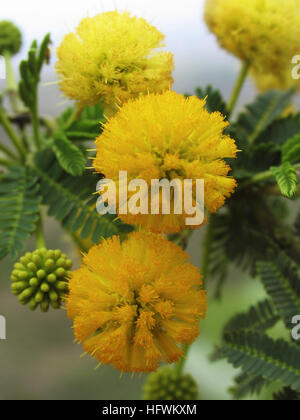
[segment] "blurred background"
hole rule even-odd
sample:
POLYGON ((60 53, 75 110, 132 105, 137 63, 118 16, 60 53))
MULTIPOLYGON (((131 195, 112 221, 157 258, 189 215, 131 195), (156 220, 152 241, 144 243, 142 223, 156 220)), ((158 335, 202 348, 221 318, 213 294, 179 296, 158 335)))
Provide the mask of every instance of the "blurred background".
MULTIPOLYGON (((225 98, 229 98, 239 67, 239 62, 219 48, 213 36, 209 34, 202 17, 204 0, 115 0, 54 0, 50 2, 11 0, 1 4, 0 19, 12 20, 23 31, 24 41, 22 51, 13 59, 16 72, 20 60, 26 56, 28 48, 33 39, 41 40, 47 32, 51 32, 52 43, 52 57, 50 65, 46 67, 40 92, 41 113, 58 116, 68 104, 58 90, 54 68, 55 60, 55 50, 65 33, 72 31, 82 18, 113 9, 127 10, 148 20, 166 35, 167 49, 175 54, 174 90, 180 93, 192 93, 195 87, 210 84, 221 90, 225 98)), ((96 368, 97 363, 88 356, 80 358, 82 351, 79 345, 73 343, 71 324, 63 311, 51 311, 47 314, 31 313, 27 307, 22 307, 10 291, 9 277, 12 267, 10 260, 0 262, 1 277, 0 288, 0 315, 5 315, 7 322, 7 341, 0 341, 0 399, 137 399, 141 398, 141 388, 146 376, 120 375, 119 371, 109 367, 96 368)), ((232 272, 221 303, 212 299, 213 287, 208 283, 210 303, 206 321, 201 323, 201 336, 193 346, 185 369, 192 373, 199 384, 201 399, 222 400, 231 398, 228 389, 236 372, 226 362, 210 363, 209 356, 218 342, 223 325, 236 311, 244 311, 259 298, 264 297, 264 292, 258 282, 248 278, 241 272, 232 272)), ((45 223, 48 248, 61 248, 79 263, 80 257, 67 235, 62 232, 54 220, 48 218, 45 223)), ((194 234, 188 250, 195 265, 200 264, 202 230, 194 234)), ((240 99, 240 106, 252 100, 256 93, 250 81, 246 84, 240 99)), ((28 250, 34 249, 34 243, 28 242, 28 250)), ((4 81, 0 79, 0 89, 4 88, 4 81)))

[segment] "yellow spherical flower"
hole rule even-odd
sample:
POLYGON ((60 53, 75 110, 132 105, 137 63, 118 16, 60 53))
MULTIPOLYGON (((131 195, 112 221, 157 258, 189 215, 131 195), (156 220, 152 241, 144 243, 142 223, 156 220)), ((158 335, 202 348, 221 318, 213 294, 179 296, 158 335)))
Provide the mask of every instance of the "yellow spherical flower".
POLYGON ((265 92, 273 89, 286 90, 294 86, 298 91, 300 88, 300 84, 299 80, 293 79, 292 74, 292 64, 288 63, 287 69, 283 69, 281 73, 266 73, 262 70, 252 70, 251 74, 257 87, 260 92, 265 92))
POLYGON ((250 63, 255 80, 259 88, 263 90, 267 88, 277 88, 284 89, 296 83, 291 77, 291 60, 293 56, 299 53, 300 25, 300 0, 206 0, 205 11, 205 19, 209 28, 216 36, 220 45, 239 58, 250 63))
POLYGON ((138 232, 129 235, 128 239, 121 243, 119 237, 115 236, 90 249, 84 257, 82 267, 72 273, 69 283, 70 294, 67 299, 68 316, 74 320, 74 333, 77 340, 83 344, 83 349, 104 364, 111 365, 124 372, 148 372, 155 371, 161 362, 174 363, 184 354, 178 343, 192 343, 199 334, 199 317, 205 318, 206 306, 206 294, 201 288, 202 282, 199 270, 188 262, 189 255, 160 235, 138 232))
MULTIPOLYGON (((143 214, 132 214, 128 205, 128 214, 120 214, 127 211, 119 212, 119 217, 127 223, 141 225, 144 229, 159 233, 174 233, 189 227, 186 223, 187 214, 184 207, 181 215, 176 213, 174 203, 174 193, 171 197, 170 214, 163 214, 161 206, 158 214, 151 214, 151 181, 166 179, 170 181, 177 179, 181 181, 190 180, 195 184, 196 180, 204 180, 204 206, 210 212, 216 212, 235 189, 236 181, 228 175, 230 168, 225 162, 224 158, 236 158, 237 148, 233 139, 222 133, 228 124, 220 113, 216 112, 210 114, 205 108, 205 101, 194 97, 187 98, 174 92, 168 91, 160 95, 151 94, 125 104, 115 117, 106 123, 102 134, 96 141, 97 154, 93 164, 96 170, 107 178, 113 180, 118 186, 119 178, 119 171, 127 171, 128 184, 131 180, 138 179, 145 180, 148 186, 148 211, 143 214)), ((128 203, 136 192, 128 192, 128 203)), ((196 197, 193 195, 193 205, 196 206, 196 197)), ((122 203, 118 202, 116 208, 120 209, 122 203)), ((193 194, 195 194, 195 189, 193 184, 193 194)))
POLYGON ((173 54, 158 50, 163 46, 164 35, 142 18, 133 17, 127 12, 122 13, 114 11, 97 15, 91 18, 86 18, 81 21, 75 33, 70 33, 66 35, 57 51, 58 60, 56 66, 57 71, 60 76, 60 87, 66 96, 77 101, 81 105, 95 105, 100 101, 107 107, 115 107, 142 93, 153 92, 160 92, 169 88, 173 81, 171 74, 173 67, 173 54))

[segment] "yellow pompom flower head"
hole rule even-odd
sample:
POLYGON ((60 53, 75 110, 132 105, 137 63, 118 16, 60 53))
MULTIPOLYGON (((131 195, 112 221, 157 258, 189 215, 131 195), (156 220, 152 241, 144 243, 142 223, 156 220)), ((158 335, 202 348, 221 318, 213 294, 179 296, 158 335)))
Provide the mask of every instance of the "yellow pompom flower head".
POLYGON ((220 45, 231 53, 245 62, 248 62, 259 88, 263 89, 270 88, 278 88, 285 89, 294 84, 291 74, 291 63, 292 57, 299 53, 300 25, 300 0, 206 0, 205 13, 205 19, 209 28, 216 36, 220 45))
POLYGON ((59 250, 49 250, 42 248, 31 252, 26 253, 15 265, 11 277, 12 282, 11 289, 13 294, 17 295, 20 302, 24 305, 28 303, 31 310, 35 310, 39 305, 42 312, 47 312, 50 305, 55 309, 59 309, 68 289, 67 277, 71 274, 72 261, 64 254, 59 250))
POLYGON ((69 33, 63 40, 57 51, 58 60, 56 66, 57 71, 60 77, 60 86, 65 95, 75 100, 81 105, 94 105, 101 101, 105 108, 115 108, 129 99, 148 92, 161 92, 169 88, 173 81, 171 74, 173 67, 173 54, 159 51, 163 45, 164 35, 142 18, 133 17, 127 12, 112 11, 97 15, 91 18, 86 18, 81 21, 75 33, 69 33))
POLYGON ((206 308, 206 294, 201 288, 202 280, 198 269, 188 262, 189 255, 159 234, 137 232, 129 235, 127 239, 121 243, 119 237, 115 236, 90 249, 83 259, 83 265, 72 274, 69 283, 70 292, 67 301, 68 316, 74 320, 74 333, 77 340, 83 344, 83 349, 104 364, 111 365, 124 372, 148 372, 155 371, 161 362, 174 363, 185 353, 177 344, 192 343, 199 334, 199 318, 205 316, 206 308))
MULTIPOLYGON (((103 133, 96 141, 97 154, 93 162, 94 168, 108 179, 118 184, 120 171, 127 171, 128 184, 131 180, 140 179, 145 181, 149 188, 148 211, 143 214, 133 214, 128 210, 128 214, 119 214, 120 218, 127 223, 141 225, 144 229, 159 233, 175 233, 190 226, 185 225, 187 216, 185 207, 179 215, 175 210, 174 201, 174 193, 171 197, 170 214, 165 214, 160 207, 159 215, 151 213, 151 180, 158 180, 190 180, 194 183, 198 180, 204 180, 204 205, 207 211, 216 212, 235 189, 236 181, 228 175, 230 168, 223 158, 236 158, 237 148, 233 139, 223 133, 228 124, 220 113, 216 112, 210 114, 205 108, 205 101, 193 96, 188 98, 174 92, 168 91, 160 95, 150 94, 129 102, 110 120, 105 124, 103 133)), ((128 192, 128 202, 135 192, 128 192)), ((124 207, 124 203, 118 203, 117 210, 124 207)), ((193 200, 195 205, 195 196, 193 200)))

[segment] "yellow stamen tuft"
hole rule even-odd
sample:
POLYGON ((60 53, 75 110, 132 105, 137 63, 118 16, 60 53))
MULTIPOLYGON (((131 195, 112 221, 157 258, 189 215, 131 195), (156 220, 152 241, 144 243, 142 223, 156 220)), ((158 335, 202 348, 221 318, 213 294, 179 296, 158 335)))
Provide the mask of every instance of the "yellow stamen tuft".
POLYGON ((129 235, 128 239, 121 243, 119 237, 113 237, 92 248, 84 258, 83 266, 73 273, 70 280, 70 293, 67 299, 68 316, 74 320, 74 334, 78 341, 82 343, 85 351, 104 364, 110 364, 124 372, 154 372, 162 361, 170 363, 177 362, 184 352, 177 343, 189 343, 196 339, 199 332, 198 325, 200 317, 204 318, 206 311, 206 293, 201 289, 202 281, 199 270, 188 262, 189 256, 181 249, 170 242, 163 236, 150 233, 136 232, 129 235))

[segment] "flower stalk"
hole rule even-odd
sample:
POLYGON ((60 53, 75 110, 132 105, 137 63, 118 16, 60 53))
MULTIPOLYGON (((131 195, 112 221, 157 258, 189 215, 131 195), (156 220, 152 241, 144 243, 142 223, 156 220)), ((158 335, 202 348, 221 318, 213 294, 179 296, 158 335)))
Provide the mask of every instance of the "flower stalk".
POLYGON ((0 123, 3 127, 6 133, 9 137, 17 150, 19 154, 22 161, 24 161, 27 153, 25 148, 21 141, 17 135, 5 113, 2 107, 0 107, 0 123))
POLYGON ((247 77, 250 68, 250 64, 248 61, 244 61, 242 65, 240 72, 233 90, 228 106, 228 119, 232 115, 235 108, 241 92, 247 77))
POLYGON ((37 150, 39 150, 41 147, 40 133, 39 131, 40 125, 39 121, 38 108, 38 95, 37 86, 35 89, 34 95, 35 99, 34 100, 34 104, 32 110, 32 121, 33 127, 34 139, 37 150))
POLYGON ((18 94, 18 89, 14 74, 14 73, 11 60, 11 54, 9 51, 5 51, 3 55, 5 60, 6 72, 6 76, 7 86, 6 86, 10 101, 12 109, 17 114, 23 111, 23 108, 20 102, 18 94))
MULTIPOLYGON (((260 182, 267 181, 273 178, 274 178, 274 173, 270 170, 269 170, 257 174, 247 180, 241 184, 241 188, 245 188, 258 183, 260 182)), ((296 170, 300 170, 300 164, 293 165, 296 170)))
POLYGON ((40 213, 40 217, 39 220, 37 224, 36 235, 36 248, 39 249, 46 248, 46 244, 44 234, 43 227, 42 216, 40 213))

